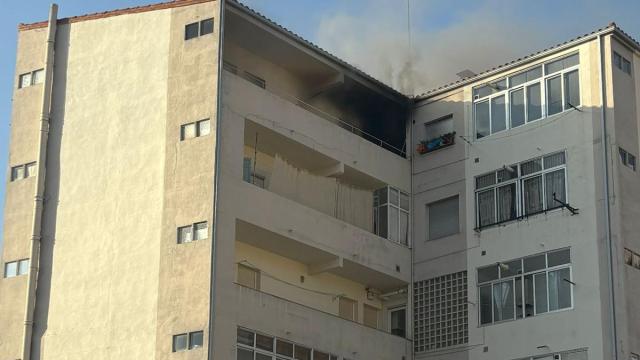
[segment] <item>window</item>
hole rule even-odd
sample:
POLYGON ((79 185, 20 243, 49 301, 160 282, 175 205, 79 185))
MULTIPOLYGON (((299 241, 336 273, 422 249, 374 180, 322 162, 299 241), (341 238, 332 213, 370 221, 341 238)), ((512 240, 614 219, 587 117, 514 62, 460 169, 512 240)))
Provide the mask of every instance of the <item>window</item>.
POLYGON ((189 40, 204 35, 213 33, 214 29, 214 22, 213 18, 209 18, 198 22, 192 23, 185 25, 185 40, 189 40))
POLYGON ((195 349, 203 347, 203 331, 196 331, 192 332, 175 335, 173 336, 173 340, 172 351, 177 352, 195 349))
POLYGON ((265 89, 266 87, 266 81, 262 78, 250 72, 246 71, 244 71, 242 75, 243 78, 255 85, 261 88, 265 89))
POLYGON ((199 222, 191 225, 184 226, 177 228, 177 243, 180 244, 188 243, 197 240, 207 239, 208 235, 208 222, 199 222))
POLYGON ((358 321, 357 310, 357 301, 344 297, 339 297, 339 315, 341 318, 353 321, 358 321))
POLYGON ((39 84, 44 82, 44 69, 40 69, 32 72, 26 73, 19 75, 19 82, 18 87, 23 88, 39 84))
POLYGON ((243 179, 244 181, 255 185, 261 188, 265 188, 266 184, 266 176, 259 174, 254 170, 253 163, 253 159, 246 157, 243 160, 243 179))
POLYGON ((35 176, 37 171, 36 165, 35 161, 30 163, 13 166, 11 169, 11 182, 35 176))
POLYGON ((636 157, 620 147, 619 149, 619 153, 621 161, 624 165, 628 167, 634 171, 636 171, 636 157))
POLYGON ((260 272, 256 269, 242 264, 238 264, 237 273, 237 278, 238 284, 251 288, 258 290, 260 289, 260 272))
POLYGON ((338 356, 332 354, 328 352, 322 351, 290 342, 286 340, 244 329, 238 327, 237 332, 236 360, 270 360, 274 359, 281 360, 287 360, 291 359, 300 360, 338 360, 338 356))
POLYGON ((578 107, 581 103, 580 98, 578 65, 579 67, 579 54, 574 54, 541 65, 537 65, 516 74, 473 88, 475 138, 479 139, 511 128, 515 128, 544 117, 543 110, 546 106, 546 117, 578 107))
POLYGON ((571 308, 573 303, 570 258, 570 249, 566 248, 510 261, 487 266, 477 270, 479 292, 479 323, 483 325, 510 320, 520 319, 550 312, 571 308))
POLYGON ((363 324, 370 327, 374 328, 378 328, 379 326, 379 318, 380 310, 374 307, 364 303, 363 308, 363 324))
POLYGON ((181 125, 181 141, 192 138, 198 137, 205 136, 210 134, 210 119, 204 119, 199 121, 185 124, 181 125))
POLYGON ((29 271, 29 267, 30 263, 29 259, 23 259, 16 261, 6 262, 4 266, 4 277, 7 278, 14 277, 27 274, 29 271))
POLYGON ((374 230, 375 234, 401 244, 408 245, 409 198, 409 194, 388 186, 374 192, 374 230))
POLYGON ((453 119, 453 114, 448 115, 427 123, 425 123, 425 140, 421 141, 418 148, 418 152, 422 154, 426 153, 455 144, 455 135, 453 119))
POLYGON ((640 269, 640 254, 633 251, 629 249, 625 248, 624 251, 624 261, 627 265, 640 269))
POLYGON ((616 52, 613 53, 613 58, 614 66, 620 70, 630 75, 632 74, 631 66, 631 62, 627 59, 616 52))
POLYGON ((428 240, 434 240, 459 233, 459 200, 458 195, 450 198, 438 201, 427 205, 428 217, 428 240))
POLYGON ((401 337, 406 337, 406 307, 401 307, 390 310, 390 330, 391 334, 401 337))
POLYGON ((425 280, 414 282, 414 349, 415 353, 435 350, 468 343, 468 304, 467 271, 456 272, 425 280))
POLYGON ((563 151, 517 164, 505 166, 500 170, 476 177, 476 227, 481 228, 502 223, 561 207, 567 202, 566 175, 566 156, 563 151))

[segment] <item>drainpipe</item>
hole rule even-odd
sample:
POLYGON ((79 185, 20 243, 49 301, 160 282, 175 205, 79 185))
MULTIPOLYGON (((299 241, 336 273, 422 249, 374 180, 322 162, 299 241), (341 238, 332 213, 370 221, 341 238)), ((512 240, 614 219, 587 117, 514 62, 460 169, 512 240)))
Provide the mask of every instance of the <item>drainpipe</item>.
POLYGON ((36 183, 34 201, 34 211, 32 221, 32 232, 30 250, 30 270, 28 275, 23 337, 22 360, 31 360, 31 347, 33 327, 33 322, 36 300, 36 291, 39 262, 42 218, 45 187, 46 165, 47 150, 53 81, 55 37, 56 31, 58 5, 51 4, 48 23, 44 70, 45 74, 42 97, 41 106, 40 133, 38 147, 37 172, 35 179, 36 183))
POLYGON ((408 107, 410 113, 408 121, 410 129, 409 132, 409 141, 407 142, 409 145, 406 150, 406 154, 410 156, 410 200, 411 217, 410 224, 410 239, 411 243, 410 270, 410 282, 408 290, 407 308, 408 320, 406 326, 411 326, 411 331, 406 332, 411 334, 411 339, 410 359, 415 360, 415 348, 414 344, 415 340, 415 327, 412 326, 414 314, 414 281, 415 271, 414 264, 416 244, 414 225, 415 227, 414 184, 413 176, 414 172, 414 152, 415 146, 413 137, 414 131, 414 119, 415 103, 411 102, 408 107))
POLYGON ((618 342, 615 297, 614 259, 611 224, 611 214, 609 190, 608 142, 607 140, 606 101, 605 64, 605 55, 602 35, 598 35, 598 41, 600 56, 600 67, 599 72, 601 84, 600 90, 601 104, 601 127, 603 167, 605 211, 605 230, 606 242, 608 253, 608 268, 609 296, 611 319, 610 325, 612 329, 611 334, 611 338, 613 355, 612 360, 618 360, 618 342))
POLYGON ((212 239, 210 259, 211 264, 210 273, 210 296, 209 319, 207 359, 212 360, 214 357, 213 347, 214 341, 214 332, 216 296, 216 290, 217 263, 216 259, 217 255, 217 222, 218 204, 219 200, 218 193, 220 179, 221 159, 220 161, 221 135, 221 119, 222 113, 221 109, 222 103, 221 98, 222 92, 224 29, 225 0, 219 0, 219 14, 218 27, 219 35, 218 48, 217 77, 216 112, 215 139, 214 162, 213 207, 213 216, 212 239))

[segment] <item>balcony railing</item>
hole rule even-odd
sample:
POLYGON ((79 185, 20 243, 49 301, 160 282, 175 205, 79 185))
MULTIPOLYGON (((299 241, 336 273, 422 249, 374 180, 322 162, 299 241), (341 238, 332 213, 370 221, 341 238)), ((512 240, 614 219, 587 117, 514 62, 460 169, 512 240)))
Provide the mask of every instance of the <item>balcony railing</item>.
POLYGON ((383 140, 347 122, 316 107, 292 95, 280 93, 276 93, 261 86, 255 85, 255 83, 246 79, 239 75, 227 70, 224 71, 230 75, 244 80, 261 88, 271 94, 297 106, 335 124, 348 131, 360 137, 385 149, 404 157, 406 156, 406 151, 394 146, 383 140))

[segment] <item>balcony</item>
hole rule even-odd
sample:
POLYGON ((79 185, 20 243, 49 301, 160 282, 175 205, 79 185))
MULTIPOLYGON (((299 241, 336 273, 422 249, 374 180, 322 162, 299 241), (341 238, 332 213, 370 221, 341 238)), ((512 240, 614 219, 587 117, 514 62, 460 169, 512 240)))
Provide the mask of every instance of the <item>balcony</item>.
POLYGON ((361 359, 397 359, 410 356, 411 350, 411 342, 406 339, 338 317, 329 313, 321 311, 272 295, 236 284, 236 300, 237 304, 235 316, 238 326, 257 330, 302 344, 309 344, 344 357, 355 357, 361 359))

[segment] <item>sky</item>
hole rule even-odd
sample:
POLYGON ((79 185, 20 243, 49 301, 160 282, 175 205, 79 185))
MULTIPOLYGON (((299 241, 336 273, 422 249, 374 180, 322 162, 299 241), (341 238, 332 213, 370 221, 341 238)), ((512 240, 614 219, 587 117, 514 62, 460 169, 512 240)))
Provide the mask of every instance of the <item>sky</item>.
MULTIPOLYGON (((640 39, 640 22, 636 22, 640 9, 640 1, 634 0, 341 0, 243 0, 247 5, 373 76, 407 94, 417 94, 457 79, 455 74, 466 69, 479 72, 605 26, 613 20, 634 38, 640 39)), ((8 147, 11 111, 11 101, 14 83, 15 55, 18 23, 36 22, 47 18, 50 1, 42 0, 4 0, 0 19, 0 170, 0 201, 3 209, 8 171, 8 147)), ((70 16, 155 3, 163 0, 58 0, 60 17, 70 16)), ((2 244, 3 211, 0 211, 0 248, 2 244)))

